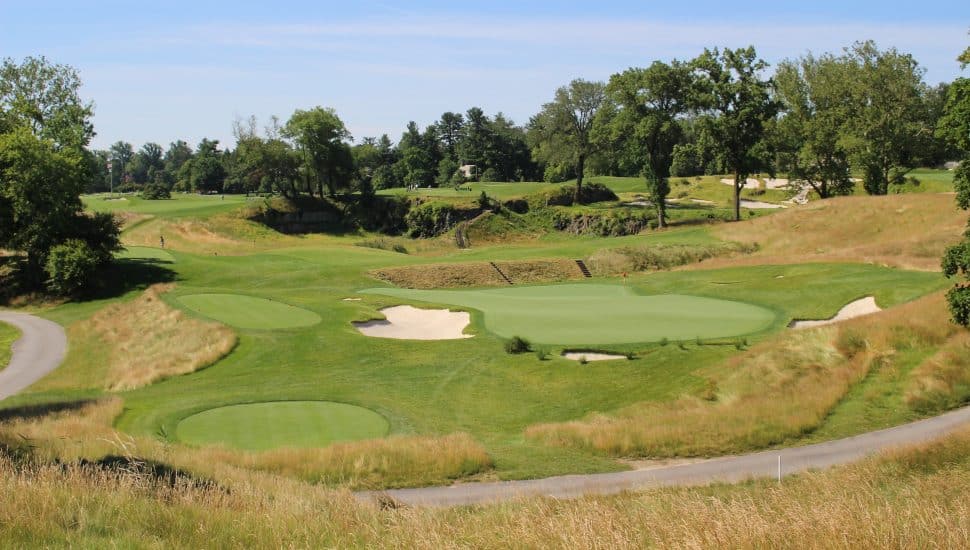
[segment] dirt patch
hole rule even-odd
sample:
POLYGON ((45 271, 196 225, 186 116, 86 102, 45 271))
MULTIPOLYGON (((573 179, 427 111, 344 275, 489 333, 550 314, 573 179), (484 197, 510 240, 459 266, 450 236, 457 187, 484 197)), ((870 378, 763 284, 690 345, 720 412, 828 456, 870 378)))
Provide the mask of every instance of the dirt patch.
POLYGON ((444 340, 470 338, 473 337, 462 332, 470 323, 470 314, 466 312, 453 312, 449 310, 434 310, 420 309, 407 305, 385 308, 380 311, 387 319, 352 323, 364 335, 374 337, 410 340, 444 340))

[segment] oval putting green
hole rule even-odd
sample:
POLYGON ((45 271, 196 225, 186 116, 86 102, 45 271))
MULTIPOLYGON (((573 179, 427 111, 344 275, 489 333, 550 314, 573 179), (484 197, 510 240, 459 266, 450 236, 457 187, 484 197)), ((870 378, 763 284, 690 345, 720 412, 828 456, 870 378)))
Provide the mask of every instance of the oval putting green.
POLYGON ((338 441, 350 441, 383 437, 388 433, 389 423, 385 418, 372 410, 348 404, 320 401, 284 401, 233 405, 211 409, 186 417, 177 425, 176 436, 180 441, 195 445, 207 445, 218 444, 246 450, 263 450, 282 447, 322 447, 338 441))
POLYGON ((776 322, 776 315, 771 310, 750 304, 729 300, 678 294, 640 295, 626 285, 582 284, 565 284, 472 290, 421 290, 390 288, 370 289, 362 292, 472 308, 483 311, 486 328, 504 338, 518 335, 539 344, 591 345, 654 342, 664 339, 675 340, 705 339, 733 337, 763 331, 776 322))
POLYGON ((205 316, 232 326, 249 329, 274 329, 313 326, 321 321, 321 317, 314 312, 271 300, 238 294, 193 294, 181 296, 177 300, 190 309, 205 316))

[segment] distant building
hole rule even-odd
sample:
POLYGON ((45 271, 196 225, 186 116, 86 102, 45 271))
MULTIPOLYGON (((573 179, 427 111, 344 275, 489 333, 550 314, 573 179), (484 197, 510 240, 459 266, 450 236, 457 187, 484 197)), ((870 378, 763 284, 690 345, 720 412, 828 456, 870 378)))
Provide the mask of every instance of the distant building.
POLYGON ((467 164, 459 167, 459 170, 463 175, 466 179, 475 179, 477 176, 477 169, 476 165, 472 164, 467 164))

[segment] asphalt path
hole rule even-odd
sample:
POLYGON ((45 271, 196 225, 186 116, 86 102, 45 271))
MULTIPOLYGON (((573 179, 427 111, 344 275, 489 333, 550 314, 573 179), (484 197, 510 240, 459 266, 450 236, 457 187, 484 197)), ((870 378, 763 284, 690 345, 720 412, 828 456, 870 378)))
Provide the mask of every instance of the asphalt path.
POLYGON ((23 335, 13 344, 11 359, 7 367, 0 371, 0 401, 23 390, 59 366, 65 357, 67 349, 67 339, 64 329, 58 324, 29 314, 6 311, 0 311, 0 320, 19 328, 23 335))
POLYGON ((920 443, 946 435, 970 421, 970 406, 935 417, 856 436, 822 443, 707 460, 695 463, 651 469, 598 474, 556 476, 542 479, 457 484, 450 486, 390 490, 377 492, 360 492, 355 495, 362 500, 388 500, 404 505, 441 507, 482 504, 539 496, 573 498, 588 495, 603 495, 668 486, 697 486, 720 482, 730 483, 759 478, 774 478, 813 469, 822 469, 859 460, 875 453, 896 447, 920 443))

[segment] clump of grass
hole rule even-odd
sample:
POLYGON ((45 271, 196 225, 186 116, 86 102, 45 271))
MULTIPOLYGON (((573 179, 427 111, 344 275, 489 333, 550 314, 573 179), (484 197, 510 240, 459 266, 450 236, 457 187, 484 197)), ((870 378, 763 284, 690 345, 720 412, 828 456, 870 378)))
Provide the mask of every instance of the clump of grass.
POLYGON ((587 356, 583 355, 578 358, 578 362, 582 365, 586 365, 588 362, 587 356))
POLYGON ((529 341, 518 336, 514 336, 506 341, 504 346, 507 354, 517 354, 529 352, 532 346, 529 341))
POLYGON ((70 341, 80 343, 78 347, 72 346, 66 364, 40 384, 40 388, 53 389, 65 384, 89 388, 102 388, 114 391, 126 390, 144 386, 169 377, 193 372, 211 365, 229 353, 236 346, 237 338, 234 332, 222 324, 194 319, 167 305, 160 295, 172 289, 174 285, 153 285, 132 302, 112 304, 88 319, 70 327, 70 341))
POLYGON ((550 354, 548 348, 541 347, 536 350, 536 354, 537 358, 541 361, 546 361, 550 354))
POLYGON ((602 274, 615 274, 627 272, 662 270, 698 262, 715 257, 750 253, 758 249, 756 244, 744 244, 731 242, 727 243, 696 245, 660 245, 603 249, 596 252, 587 261, 591 268, 602 274))
POLYGON ((910 373, 904 396, 906 404, 913 410, 923 414, 940 412, 970 402, 970 334, 964 333, 950 340, 938 353, 925 361, 910 373))
POLYGON ((356 246, 392 251, 403 254, 408 254, 407 248, 398 243, 393 243, 382 237, 376 239, 366 240, 355 243, 356 246))
POLYGON ((668 345, 669 344, 669 340, 667 337, 663 337, 659 342, 659 345, 663 347, 668 345))

